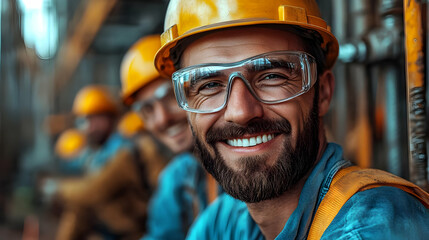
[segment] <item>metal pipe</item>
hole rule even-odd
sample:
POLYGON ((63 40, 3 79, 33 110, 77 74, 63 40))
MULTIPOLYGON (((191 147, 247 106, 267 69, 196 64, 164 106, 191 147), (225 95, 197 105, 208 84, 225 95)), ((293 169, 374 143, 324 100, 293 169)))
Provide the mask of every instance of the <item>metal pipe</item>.
MULTIPOLYGON (((357 102, 352 103, 356 108, 353 130, 357 143, 355 151, 356 161, 359 166, 366 167, 370 167, 372 164, 372 154, 373 138, 372 129, 370 124, 369 111, 369 83, 365 66, 362 64, 352 64, 348 66, 350 87, 347 91, 354 92, 355 100, 357 102)), ((351 0, 347 2, 350 4, 349 25, 350 37, 353 39, 362 39, 363 36, 368 33, 371 28, 374 21, 373 18, 372 7, 373 1, 369 0, 363 0, 359 1, 351 0)))
POLYGON ((384 149, 386 160, 386 170, 399 176, 406 178, 408 177, 408 166, 407 155, 406 140, 407 132, 400 126, 406 126, 406 105, 401 103, 406 103, 406 98, 404 72, 403 70, 405 66, 404 61, 399 59, 404 59, 404 39, 402 34, 403 26, 403 6, 401 0, 382 0, 380 7, 381 27, 373 37, 373 43, 378 43, 372 47, 373 51, 370 55, 370 59, 377 60, 384 59, 383 64, 379 64, 381 76, 378 81, 384 81, 384 86, 381 90, 385 95, 384 106, 385 111, 384 124, 385 128, 384 135, 384 149), (377 36, 379 40, 376 40, 377 36))
POLYGON ((384 93, 385 101, 384 105, 385 111, 384 123, 385 127, 384 136, 385 142, 384 149, 386 160, 386 170, 396 175, 406 178, 408 177, 407 156, 406 140, 407 133, 403 126, 406 126, 406 118, 403 118, 406 112, 405 99, 405 91, 402 92, 405 86, 401 73, 403 63, 398 63, 392 62, 380 67, 382 75, 380 81, 384 81, 384 93))
MULTIPOLYGON (((348 126, 347 113, 350 109, 348 104, 349 98, 347 92, 347 83, 346 68, 344 63, 337 61, 337 62, 333 71, 335 72, 336 80, 335 89, 336 87, 335 96, 335 108, 332 108, 333 119, 332 128, 333 135, 334 135, 336 140, 342 143, 348 142, 346 136, 348 126)), ((347 29, 345 20, 347 15, 346 1, 342 0, 332 0, 332 13, 333 17, 332 24, 332 29, 339 42, 344 42, 346 38, 346 29, 347 29)), ((348 154, 348 150, 345 145, 345 153, 347 158, 349 158, 348 154)))
POLYGON ((426 137, 426 121, 425 106, 426 102, 425 95, 424 64, 424 48, 422 32, 423 28, 422 21, 422 10, 421 5, 415 0, 404 0, 405 37, 406 45, 407 81, 408 114, 409 152, 410 180, 425 189, 429 189, 427 177, 427 160, 426 137))
MULTIPOLYGON (((363 148, 368 151, 367 155, 372 154, 377 161, 372 162, 372 166, 384 169, 402 177, 408 177, 408 161, 404 161, 407 157, 407 150, 405 140, 407 133, 401 126, 406 126, 406 106, 399 103, 405 102, 405 87, 404 73, 401 69, 404 64, 402 60, 404 55, 403 25, 403 5, 402 0, 380 0, 377 14, 371 13, 375 16, 379 16, 380 23, 378 27, 369 31, 369 22, 366 31, 361 27, 360 33, 365 32, 365 34, 348 42, 343 42, 340 47, 339 61, 349 63, 369 63, 368 74, 373 81, 369 81, 365 87, 357 90, 363 91, 366 95, 359 94, 361 100, 367 99, 366 111, 360 110, 357 114, 359 118, 357 129, 361 132, 366 132, 366 138, 379 136, 381 141, 374 150, 363 148), (366 125, 365 113, 374 121, 372 125, 366 125), (372 87, 377 91, 376 95, 371 91, 372 87), (384 135, 376 135, 380 132, 384 135)), ((352 12, 367 13, 366 21, 377 22, 375 18, 370 20, 368 11, 356 11, 365 9, 364 5, 360 6, 356 1, 352 8, 352 12)), ((359 151, 365 146, 361 143, 358 149, 359 151)), ((358 163, 362 164, 361 158, 358 154, 358 163)), ((364 134, 359 134, 359 138, 363 138, 364 134)), ((352 71, 358 64, 351 67, 352 71)), ((360 81, 365 80, 364 75, 360 81)), ((352 77, 356 77, 353 71, 352 77)), ((359 86, 365 84, 361 82, 359 86)))

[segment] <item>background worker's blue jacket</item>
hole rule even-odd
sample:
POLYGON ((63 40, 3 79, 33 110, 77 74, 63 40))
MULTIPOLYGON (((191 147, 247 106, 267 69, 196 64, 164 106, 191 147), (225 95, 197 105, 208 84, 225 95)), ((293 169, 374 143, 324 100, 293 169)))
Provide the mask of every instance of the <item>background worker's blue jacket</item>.
MULTIPOLYGON (((415 198, 402 190, 392 187, 379 187, 356 193, 351 197, 341 209, 330 225, 323 234, 322 239, 428 239, 429 233, 429 211, 415 198)), ((340 168, 351 165, 348 161, 343 160, 341 147, 330 142, 325 150, 324 154, 311 173, 302 190, 298 205, 288 220, 283 229, 276 239, 306 239, 314 215, 319 205, 329 188, 333 177, 340 168)), ((215 201, 197 220, 189 232, 188 239, 264 239, 258 226, 251 217, 245 203, 235 199, 228 195, 224 194, 215 201)))
POLYGON ((196 217, 200 213, 208 206, 206 183, 206 172, 192 154, 188 153, 184 153, 174 158, 163 171, 160 175, 158 187, 150 203, 147 227, 147 235, 142 238, 143 240, 156 239, 168 240, 171 239, 184 239, 189 228, 196 217))
POLYGON ((78 174, 93 173, 98 171, 105 166, 120 149, 124 148, 129 149, 133 149, 133 144, 131 140, 122 136, 118 133, 114 131, 109 137, 103 145, 96 149, 91 149, 90 147, 86 147, 85 149, 79 157, 68 162, 62 162, 61 166, 61 170, 67 174, 78 174))

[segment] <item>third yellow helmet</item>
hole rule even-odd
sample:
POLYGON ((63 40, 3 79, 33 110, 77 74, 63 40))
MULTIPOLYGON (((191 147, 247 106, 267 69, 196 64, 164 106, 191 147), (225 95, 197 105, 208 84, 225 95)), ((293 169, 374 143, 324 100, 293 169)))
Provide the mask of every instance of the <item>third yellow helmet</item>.
POLYGON ((120 111, 119 107, 118 102, 112 91, 107 86, 101 85, 88 85, 81 89, 77 94, 74 100, 73 107, 73 113, 79 116, 85 116, 93 114, 108 113, 116 114, 120 111))

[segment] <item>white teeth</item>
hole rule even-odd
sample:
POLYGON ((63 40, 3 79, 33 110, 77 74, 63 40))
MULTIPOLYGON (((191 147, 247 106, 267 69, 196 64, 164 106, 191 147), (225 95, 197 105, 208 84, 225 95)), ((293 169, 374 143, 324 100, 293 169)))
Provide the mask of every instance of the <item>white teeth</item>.
POLYGON ((234 147, 248 147, 255 146, 262 143, 265 143, 273 139, 274 138, 274 134, 263 134, 265 135, 248 138, 237 139, 227 140, 227 144, 234 147))
POLYGON ((168 136, 172 137, 178 134, 182 131, 183 131, 183 124, 178 124, 174 125, 170 127, 165 131, 168 136))
POLYGON ((249 145, 251 146, 255 146, 256 144, 256 139, 257 138, 253 137, 249 139, 249 145))
POLYGON ((262 142, 264 142, 264 143, 268 141, 267 136, 268 135, 263 135, 262 138, 262 142))

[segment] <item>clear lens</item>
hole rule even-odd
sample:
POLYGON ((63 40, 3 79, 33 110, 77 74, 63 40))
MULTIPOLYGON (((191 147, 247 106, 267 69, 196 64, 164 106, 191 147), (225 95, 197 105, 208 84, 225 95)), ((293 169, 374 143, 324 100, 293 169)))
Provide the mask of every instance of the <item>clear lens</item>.
POLYGON ((200 113, 207 113, 219 111, 226 105, 232 84, 235 79, 240 78, 246 85, 254 97, 260 101, 267 104, 273 104, 287 101, 308 91, 317 79, 316 65, 313 57, 305 52, 277 51, 255 56, 236 63, 214 64, 206 64, 198 65, 183 69, 178 71, 173 74, 173 80, 175 87, 176 97, 180 106, 184 109, 188 111, 200 113))
POLYGON ((177 107, 175 99, 173 90, 170 82, 160 85, 154 92, 151 98, 136 102, 132 105, 131 109, 141 116, 143 120, 147 121, 152 119, 155 113, 155 108, 159 105, 158 107, 161 107, 170 112, 174 112, 181 109, 177 107))
POLYGON ((89 121, 84 117, 79 117, 75 119, 75 125, 77 129, 83 130, 87 129, 89 125, 89 121))

